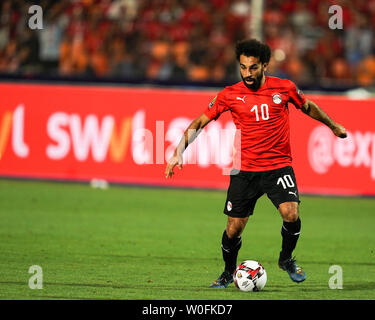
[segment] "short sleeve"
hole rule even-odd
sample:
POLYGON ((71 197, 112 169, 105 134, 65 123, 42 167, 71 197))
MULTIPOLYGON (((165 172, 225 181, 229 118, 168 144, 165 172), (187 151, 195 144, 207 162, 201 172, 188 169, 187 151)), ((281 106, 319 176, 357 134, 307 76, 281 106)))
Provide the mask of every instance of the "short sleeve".
POLYGON ((211 120, 217 120, 222 113, 229 110, 229 107, 226 99, 224 90, 223 90, 213 99, 204 112, 211 120))
POLYGON ((304 104, 305 104, 306 100, 305 96, 304 95, 300 89, 291 81, 290 82, 289 94, 289 98, 288 102, 290 102, 294 104, 297 109, 301 109, 304 104))

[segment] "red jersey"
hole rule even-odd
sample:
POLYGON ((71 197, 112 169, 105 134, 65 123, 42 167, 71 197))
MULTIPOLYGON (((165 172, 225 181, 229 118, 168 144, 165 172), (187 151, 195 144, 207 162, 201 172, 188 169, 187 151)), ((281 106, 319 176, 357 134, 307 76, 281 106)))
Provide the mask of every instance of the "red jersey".
POLYGON ((223 112, 230 111, 236 128, 240 130, 241 134, 241 170, 248 171, 264 171, 276 169, 291 165, 292 161, 290 142, 290 135, 288 103, 290 102, 299 110, 306 101, 303 94, 296 86, 293 82, 289 80, 266 76, 264 84, 256 91, 247 88, 242 81, 226 88, 219 92, 219 93, 204 112, 210 119, 216 120, 223 112))

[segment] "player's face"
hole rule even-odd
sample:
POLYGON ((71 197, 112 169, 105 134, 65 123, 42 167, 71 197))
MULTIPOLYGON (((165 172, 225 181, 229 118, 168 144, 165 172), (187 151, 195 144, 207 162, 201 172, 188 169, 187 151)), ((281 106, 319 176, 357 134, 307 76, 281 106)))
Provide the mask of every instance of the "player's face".
POLYGON ((264 72, 266 68, 267 64, 262 64, 257 57, 250 56, 240 55, 240 71, 242 79, 245 85, 250 89, 255 90, 259 89, 264 82, 264 72))

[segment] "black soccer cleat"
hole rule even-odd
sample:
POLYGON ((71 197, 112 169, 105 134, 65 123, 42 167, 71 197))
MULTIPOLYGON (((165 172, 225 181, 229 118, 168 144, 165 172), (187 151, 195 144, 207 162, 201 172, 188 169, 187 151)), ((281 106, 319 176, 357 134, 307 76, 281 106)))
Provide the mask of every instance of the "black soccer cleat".
POLYGON ((233 274, 227 271, 224 271, 217 280, 216 280, 208 287, 213 288, 227 288, 229 284, 231 284, 233 281, 233 274))
POLYGON ((290 277, 292 281, 299 283, 305 280, 306 279, 306 275, 304 271, 303 272, 302 267, 298 266, 295 259, 289 258, 290 259, 282 260, 284 261, 279 260, 278 264, 281 269, 287 272, 290 277))

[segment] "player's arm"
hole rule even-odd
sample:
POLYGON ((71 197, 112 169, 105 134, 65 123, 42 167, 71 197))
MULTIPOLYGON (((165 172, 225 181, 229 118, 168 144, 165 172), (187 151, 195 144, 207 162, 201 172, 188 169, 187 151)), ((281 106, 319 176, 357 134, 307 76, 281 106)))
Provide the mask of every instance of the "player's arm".
POLYGON ((347 136, 346 130, 342 125, 335 122, 316 104, 313 101, 306 99, 306 101, 302 106, 301 110, 307 115, 314 119, 319 121, 328 126, 336 136, 342 138, 346 138, 347 136))
POLYGON ((202 130, 211 120, 206 114, 202 113, 200 116, 193 120, 184 133, 176 149, 175 150, 173 155, 168 162, 165 172, 166 178, 171 178, 174 173, 173 170, 176 165, 178 165, 179 169, 182 170, 183 159, 182 155, 190 143, 192 143, 202 130))

